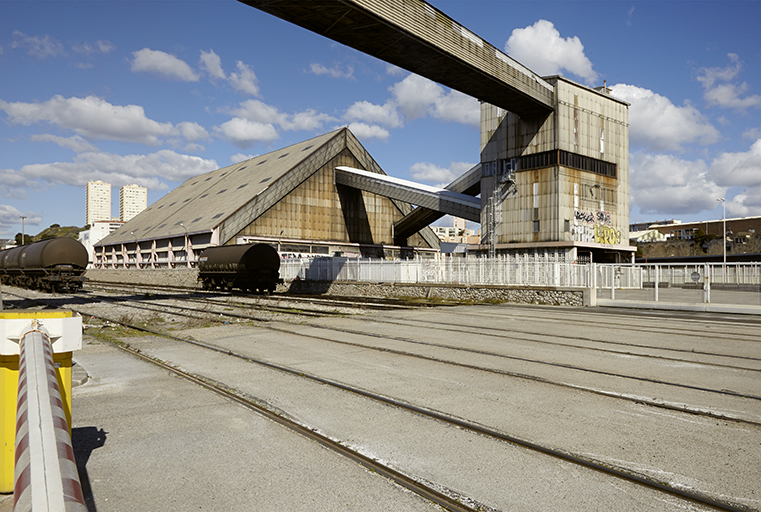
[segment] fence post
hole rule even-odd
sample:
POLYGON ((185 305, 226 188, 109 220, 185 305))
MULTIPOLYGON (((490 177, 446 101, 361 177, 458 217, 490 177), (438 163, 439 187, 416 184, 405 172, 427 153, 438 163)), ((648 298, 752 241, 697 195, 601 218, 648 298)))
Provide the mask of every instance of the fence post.
POLYGON ((615 296, 615 270, 614 265, 611 265, 610 268, 611 293, 610 296, 611 300, 614 300, 615 296))
POLYGON ((654 269, 654 276, 655 274, 654 281, 654 301, 658 303, 659 297, 659 290, 660 270, 660 266, 659 264, 655 264, 654 269))
POLYGON ((705 276, 704 283, 704 303, 710 303, 711 299, 710 298, 710 286, 711 276, 710 274, 711 270, 711 265, 706 263, 704 272, 705 276))

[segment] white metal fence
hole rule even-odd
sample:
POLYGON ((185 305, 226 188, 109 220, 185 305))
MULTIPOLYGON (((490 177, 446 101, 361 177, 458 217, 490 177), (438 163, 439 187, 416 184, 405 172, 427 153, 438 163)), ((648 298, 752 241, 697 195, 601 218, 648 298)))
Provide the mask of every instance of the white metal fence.
POLYGON ((715 303, 761 305, 761 263, 723 264, 652 264, 638 265, 577 264, 558 261, 534 261, 517 257, 477 258, 442 258, 438 260, 401 260, 391 261, 378 259, 325 257, 327 258, 282 260, 280 275, 284 280, 345 281, 387 283, 477 285, 508 285, 521 286, 593 288, 598 298, 606 299, 688 303, 715 303))
POLYGON ((608 265, 598 265, 595 270, 595 287, 599 298, 661 302, 690 303, 708 303, 761 305, 761 263, 706 263, 702 264, 644 264, 632 266, 608 265))
POLYGON ((281 264, 280 276, 285 280, 300 279, 323 281, 350 281, 396 283, 429 283, 475 285, 515 285, 569 287, 587 287, 591 285, 590 266, 559 262, 535 262, 504 258, 444 258, 440 260, 400 260, 392 261, 377 259, 349 258, 285 259, 281 264))

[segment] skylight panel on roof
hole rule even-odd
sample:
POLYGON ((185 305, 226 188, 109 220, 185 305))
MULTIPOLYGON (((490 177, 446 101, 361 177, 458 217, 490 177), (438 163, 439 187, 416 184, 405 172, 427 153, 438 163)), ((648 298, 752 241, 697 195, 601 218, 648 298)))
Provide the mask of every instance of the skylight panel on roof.
POLYGON ((257 165, 261 165, 267 162, 267 160, 263 160, 258 163, 257 164, 257 165))
POLYGON ((267 177, 263 179, 258 183, 263 183, 268 181, 272 178, 271 177, 267 177))
POLYGON ((220 191, 216 194, 221 194, 227 191, 227 189, 224 189, 220 191))
POLYGON ((285 153, 281 155, 277 158, 280 159, 281 159, 287 156, 288 156, 289 153, 285 153))
POLYGON ((249 184, 247 183, 245 184, 243 184, 236 188, 239 189, 246 187, 249 184))
POLYGON ((212 217, 212 219, 216 219, 222 216, 223 215, 225 214, 223 213, 220 213, 216 214, 216 215, 212 217))

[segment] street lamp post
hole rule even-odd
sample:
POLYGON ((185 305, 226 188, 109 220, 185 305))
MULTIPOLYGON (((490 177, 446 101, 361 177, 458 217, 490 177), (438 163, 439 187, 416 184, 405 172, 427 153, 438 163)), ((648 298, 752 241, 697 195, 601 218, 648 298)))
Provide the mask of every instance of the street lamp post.
POLYGON ((725 206, 726 202, 724 197, 723 197, 716 200, 722 202, 723 208, 723 231, 722 235, 723 255, 723 263, 726 264, 726 210, 725 206))
POLYGON ((21 245, 24 245, 25 241, 24 240, 24 221, 26 217, 27 216, 20 216, 22 225, 22 233, 21 231, 22 236, 21 245))

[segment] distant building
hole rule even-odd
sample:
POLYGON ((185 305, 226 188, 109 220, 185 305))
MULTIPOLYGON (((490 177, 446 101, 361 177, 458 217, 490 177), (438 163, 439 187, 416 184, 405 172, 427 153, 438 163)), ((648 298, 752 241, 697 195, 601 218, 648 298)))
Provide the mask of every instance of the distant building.
POLYGON ((721 237, 725 224, 726 226, 726 239, 732 240, 740 233, 751 233, 749 234, 761 233, 761 217, 758 216, 754 217, 747 217, 722 219, 680 223, 680 222, 665 224, 652 224, 649 228, 657 230, 664 234, 668 239, 680 239, 689 240, 693 239, 698 230, 702 230, 706 235, 714 235, 721 237))
POLYGON ((86 224, 91 225, 98 221, 111 221, 111 184, 98 180, 88 182, 86 188, 86 224))
POLYGON ((121 186, 120 193, 120 222, 126 222, 130 220, 147 208, 147 189, 136 184, 121 186))
POLYGON ((668 225, 682 223, 678 220, 673 219, 669 220, 656 221, 644 222, 640 222, 629 224, 629 232, 641 232, 649 230, 650 226, 655 225, 663 226, 668 225))
MULTIPOLYGON (((439 239, 443 242, 458 244, 463 244, 472 243, 469 239, 475 235, 474 231, 466 228, 466 220, 458 217, 453 217, 453 226, 433 226, 432 229, 439 239)), ((473 243, 480 243, 480 237, 478 240, 473 243)))
POLYGON ((630 241, 635 242, 649 242, 664 241, 666 240, 666 236, 656 229, 649 229, 651 230, 634 231, 630 231, 629 234, 630 241))
POLYGON ((91 264, 93 260, 94 249, 94 245, 121 227, 124 223, 119 221, 114 221, 104 220, 102 221, 96 221, 91 224, 89 230, 82 231, 79 233, 78 240, 88 251, 88 262, 91 264))

